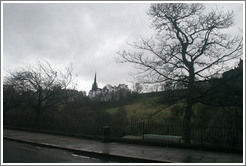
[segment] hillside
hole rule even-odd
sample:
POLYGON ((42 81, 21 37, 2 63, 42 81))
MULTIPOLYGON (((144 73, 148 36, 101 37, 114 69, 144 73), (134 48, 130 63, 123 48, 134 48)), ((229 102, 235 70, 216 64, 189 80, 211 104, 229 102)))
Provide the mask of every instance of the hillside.
MULTIPOLYGON (((193 115, 193 123, 216 123, 224 120, 228 121, 232 121, 232 117, 237 116, 236 118, 242 117, 243 93, 243 71, 241 67, 239 67, 224 73, 222 78, 215 78, 210 80, 197 82, 196 89, 196 97, 195 95, 196 102, 193 107, 194 112, 193 115)), ((120 110, 125 112, 127 120, 139 122, 149 120, 161 123, 166 122, 176 123, 177 122, 181 123, 185 106, 184 99, 183 101, 185 89, 180 90, 171 90, 163 92, 156 92, 140 94, 136 95, 132 101, 127 103, 112 107, 106 109, 107 113, 114 115, 120 110)))
POLYGON ((162 121, 162 120, 170 117, 171 116, 171 112, 173 108, 182 106, 183 104, 182 100, 178 101, 177 102, 177 103, 172 106, 168 107, 165 110, 164 108, 169 105, 168 104, 168 103, 161 102, 163 97, 168 97, 170 94, 166 92, 151 92, 153 93, 148 93, 140 94, 136 95, 133 102, 126 103, 125 105, 117 106, 110 108, 107 109, 107 112, 111 114, 115 114, 123 107, 127 115, 127 120, 141 122, 139 121, 153 120, 158 121, 162 121))

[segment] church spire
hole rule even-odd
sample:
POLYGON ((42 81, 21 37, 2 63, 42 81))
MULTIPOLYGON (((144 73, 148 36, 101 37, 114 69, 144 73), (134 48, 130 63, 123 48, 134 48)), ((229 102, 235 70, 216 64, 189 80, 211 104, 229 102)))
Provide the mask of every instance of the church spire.
POLYGON ((94 83, 92 85, 92 91, 96 91, 98 88, 98 86, 96 80, 96 73, 95 71, 94 83))
POLYGON ((95 71, 94 83, 95 85, 96 81, 96 73, 95 71))

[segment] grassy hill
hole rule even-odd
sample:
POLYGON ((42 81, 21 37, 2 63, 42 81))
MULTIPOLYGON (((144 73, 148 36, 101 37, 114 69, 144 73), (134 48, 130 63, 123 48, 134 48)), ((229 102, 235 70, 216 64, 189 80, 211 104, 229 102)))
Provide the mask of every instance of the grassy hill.
POLYGON ((106 110, 109 114, 114 115, 123 107, 123 108, 127 115, 127 119, 130 120, 139 122, 140 121, 151 120, 158 121, 162 121, 171 117, 172 115, 172 110, 175 108, 182 108, 182 107, 184 103, 182 100, 179 101, 175 104, 169 107, 165 108, 168 104, 169 103, 162 102, 162 98, 165 98, 169 96, 169 94, 165 92, 151 92, 153 93, 149 93, 139 94, 135 96, 133 102, 126 103, 126 104, 109 108, 106 110))
MULTIPOLYGON (((197 84, 196 95, 200 97, 193 106, 193 116, 192 123, 208 125, 231 123, 231 124, 238 120, 241 125, 243 114, 243 74, 242 70, 235 69, 225 73, 222 78, 218 79, 212 79, 207 81, 199 82, 197 84)), ((162 123, 165 122, 178 123, 182 123, 184 108, 185 110, 185 103, 183 98, 185 90, 172 90, 161 92, 156 92, 140 94, 134 96, 130 101, 122 104, 115 105, 106 109, 108 114, 117 116, 120 110, 125 112, 127 120, 135 121, 139 122, 149 120, 162 123)))

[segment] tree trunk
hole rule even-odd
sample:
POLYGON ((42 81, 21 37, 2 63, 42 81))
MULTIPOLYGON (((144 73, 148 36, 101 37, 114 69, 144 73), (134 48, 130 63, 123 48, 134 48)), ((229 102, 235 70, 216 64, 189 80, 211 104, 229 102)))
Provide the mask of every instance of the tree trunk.
POLYGON ((193 65, 192 65, 190 66, 189 67, 190 71, 189 80, 188 90, 187 91, 185 100, 186 104, 185 112, 183 122, 183 131, 184 143, 189 144, 191 143, 191 121, 193 109, 192 110, 193 104, 194 86, 195 77, 193 65))
POLYGON ((191 143, 191 125, 192 109, 192 104, 190 100, 188 99, 186 99, 186 107, 184 116, 183 127, 183 131, 184 143, 189 144, 191 143))
POLYGON ((35 126, 38 130, 40 127, 40 109, 38 109, 36 113, 36 119, 35 123, 37 123, 35 125, 37 126, 35 126))

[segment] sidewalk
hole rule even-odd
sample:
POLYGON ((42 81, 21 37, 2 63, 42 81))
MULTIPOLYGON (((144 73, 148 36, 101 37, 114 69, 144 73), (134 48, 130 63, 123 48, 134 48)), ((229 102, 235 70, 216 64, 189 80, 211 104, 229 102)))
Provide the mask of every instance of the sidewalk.
POLYGON ((46 146, 68 150, 82 154, 103 156, 107 158, 116 158, 120 159, 124 162, 131 161, 141 163, 152 162, 150 163, 163 162, 186 163, 243 163, 243 154, 216 152, 201 151, 188 149, 172 148, 138 145, 112 142, 106 143, 100 141, 64 136, 48 134, 22 131, 16 130, 3 129, 3 138, 8 139, 46 146))

